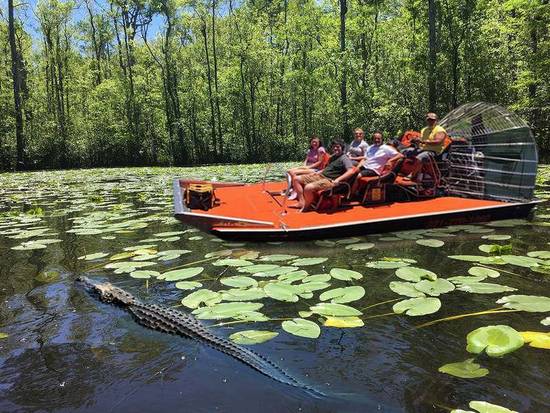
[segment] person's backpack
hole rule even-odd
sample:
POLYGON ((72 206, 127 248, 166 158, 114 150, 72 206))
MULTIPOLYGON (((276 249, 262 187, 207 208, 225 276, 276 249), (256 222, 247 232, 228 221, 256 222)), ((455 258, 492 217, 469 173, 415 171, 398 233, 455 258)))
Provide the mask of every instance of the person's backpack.
POLYGON ((209 210, 211 208, 215 205, 216 200, 213 186, 210 184, 191 184, 187 187, 186 192, 185 201, 188 208, 193 209, 209 210))

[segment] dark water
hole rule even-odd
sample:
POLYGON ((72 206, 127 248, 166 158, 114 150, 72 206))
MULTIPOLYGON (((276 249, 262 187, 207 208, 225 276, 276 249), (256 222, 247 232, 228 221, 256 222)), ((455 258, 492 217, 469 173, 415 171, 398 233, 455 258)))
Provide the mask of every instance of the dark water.
MULTIPOLYGON (((324 273, 335 267, 359 271, 364 277, 354 283, 332 279, 330 288, 361 284, 367 292, 361 300, 347 304, 363 310, 364 328, 322 328, 318 339, 301 338, 284 332, 279 320, 211 327, 216 334, 225 337, 239 330, 256 329, 279 332, 273 340, 250 346, 298 379, 328 395, 319 399, 299 389, 275 382, 231 358, 196 341, 149 330, 135 323, 127 312, 92 299, 73 282, 78 275, 109 281, 148 302, 176 306, 189 292, 176 289, 173 282, 151 281, 147 289, 144 281, 103 268, 109 257, 87 262, 77 257, 98 252, 116 254, 160 233, 188 229, 171 218, 171 179, 177 175, 232 180, 275 178, 283 166, 266 171, 260 166, 221 167, 194 169, 139 169, 99 170, 0 175, 0 301, 0 332, 9 335, 0 340, 0 411, 156 412, 160 411, 191 412, 302 412, 445 412, 455 408, 467 409, 470 400, 484 400, 521 412, 550 412, 550 351, 526 346, 501 358, 477 356, 475 361, 491 371, 485 378, 463 379, 437 372, 440 366, 474 357, 465 350, 467 333, 479 327, 504 323, 520 331, 549 331, 540 322, 548 313, 515 312, 468 317, 417 329, 420 324, 444 317, 496 308, 495 300, 509 294, 548 295, 549 275, 512 265, 492 266, 502 272, 500 278, 484 280, 517 288, 514 293, 472 294, 455 290, 440 297, 443 306, 437 313, 418 317, 391 314, 393 302, 366 308, 374 304, 402 298, 388 288, 389 282, 397 280, 394 269, 371 269, 365 264, 386 257, 416 259, 414 266, 431 270, 443 278, 466 274, 472 263, 449 259, 452 254, 487 255, 477 249, 480 244, 512 245, 511 254, 524 256, 529 251, 550 249, 550 211, 544 203, 531 220, 504 227, 480 225, 439 238, 446 243, 440 249, 421 246, 412 239, 385 240, 388 234, 363 237, 355 242, 374 242, 373 249, 353 251, 345 239, 327 247, 313 242, 282 244, 227 244, 204 233, 188 232, 173 240, 142 242, 155 245, 158 250, 186 249, 192 252, 150 268, 160 271, 203 259, 206 253, 223 249, 258 251, 260 255, 290 254, 302 257, 328 257, 326 263, 301 268, 312 274, 324 273), (85 217, 88 228, 99 228, 101 232, 89 235, 66 232, 78 224, 78 217, 85 217), (25 241, 55 239, 43 249, 11 250, 25 241), (17 228, 44 230, 44 234, 21 239, 17 228), (511 234, 510 241, 492 241, 480 238, 489 234, 511 234), (45 271, 55 271, 48 283, 39 277, 45 271)), ((317 290, 312 298, 290 303, 264 298, 262 312, 273 319, 291 317, 319 302, 317 290)), ((220 276, 240 275, 236 268, 217 267, 203 261, 204 273, 192 279, 213 290, 228 288, 217 281, 220 276)), ((544 186, 538 194, 546 195, 544 186)))

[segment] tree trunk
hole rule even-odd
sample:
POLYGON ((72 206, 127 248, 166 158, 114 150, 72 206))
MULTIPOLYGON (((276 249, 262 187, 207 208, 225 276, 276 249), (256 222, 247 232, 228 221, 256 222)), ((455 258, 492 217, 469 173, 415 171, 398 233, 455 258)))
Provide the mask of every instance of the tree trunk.
POLYGON ((213 98, 212 83, 212 78, 208 45, 207 31, 206 22, 203 22, 201 29, 203 36, 205 52, 206 64, 207 77, 208 89, 209 102, 211 111, 211 126, 212 146, 212 150, 213 156, 217 158, 217 144, 216 123, 215 106, 213 98))
POLYGON ((215 101, 217 120, 217 125, 218 131, 217 135, 218 145, 218 150, 221 157, 223 158, 223 139, 222 128, 221 115, 219 95, 218 74, 217 56, 216 43, 216 33, 215 29, 216 27, 215 23, 216 21, 215 16, 216 4, 216 0, 212 0, 212 44, 213 66, 214 83, 215 91, 215 101))
POLYGON ((428 67, 428 105, 429 111, 435 111, 436 109, 436 58, 436 13, 435 0, 428 0, 428 22, 429 28, 428 45, 429 50, 428 67))
POLYGON ((342 137, 346 139, 349 132, 347 101, 347 67, 345 55, 346 49, 346 24, 347 4, 347 0, 339 0, 340 6, 340 45, 341 67, 342 75, 341 73, 340 93, 342 120, 342 137))
POLYGON ((87 0, 84 2, 88 12, 90 25, 92 32, 91 34, 92 38, 92 43, 94 50, 94 55, 96 62, 96 81, 95 79, 96 86, 100 84, 102 80, 101 67, 101 61, 100 50, 98 42, 96 37, 97 35, 97 30, 95 26, 93 13, 89 1, 91 0, 87 0))
POLYGON ((24 149, 24 142, 23 119, 21 95, 22 74, 21 71, 21 57, 16 45, 15 36, 15 32, 14 9, 13 0, 8 0, 8 22, 9 38, 11 57, 11 61, 14 97, 14 104, 16 123, 16 136, 17 160, 16 169, 21 170, 25 168, 24 149))

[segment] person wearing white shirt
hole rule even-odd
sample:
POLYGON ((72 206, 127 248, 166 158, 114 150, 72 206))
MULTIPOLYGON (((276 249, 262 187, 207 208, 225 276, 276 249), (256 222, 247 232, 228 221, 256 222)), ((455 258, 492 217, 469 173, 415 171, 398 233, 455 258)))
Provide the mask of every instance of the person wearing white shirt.
POLYGON ((379 176, 388 161, 399 153, 394 142, 383 144, 382 135, 380 132, 376 132, 373 136, 373 145, 370 145, 368 149, 366 158, 359 164, 361 176, 379 176))

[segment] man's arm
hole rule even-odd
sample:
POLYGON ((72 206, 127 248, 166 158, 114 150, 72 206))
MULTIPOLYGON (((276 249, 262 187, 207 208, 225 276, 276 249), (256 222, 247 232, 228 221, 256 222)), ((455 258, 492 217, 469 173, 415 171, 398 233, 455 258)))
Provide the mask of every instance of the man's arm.
POLYGON ((446 132, 442 131, 437 133, 436 133, 434 137, 433 143, 435 143, 437 144, 442 142, 446 137, 446 132))

